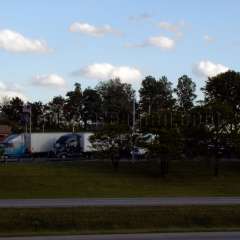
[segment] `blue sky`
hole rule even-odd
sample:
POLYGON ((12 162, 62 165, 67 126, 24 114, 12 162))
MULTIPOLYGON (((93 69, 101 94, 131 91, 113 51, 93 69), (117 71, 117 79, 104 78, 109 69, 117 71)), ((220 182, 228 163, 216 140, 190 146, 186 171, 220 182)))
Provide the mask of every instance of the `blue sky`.
POLYGON ((207 76, 213 76, 228 69, 239 71, 240 39, 240 18, 239 14, 240 0, 204 0, 200 1, 182 0, 127 0, 90 0, 86 1, 76 0, 50 0, 33 1, 27 0, 9 0, 1 2, 0 25, 0 97, 17 95, 22 96, 31 101, 38 100, 47 101, 54 95, 64 94, 73 87, 74 82, 80 82, 83 88, 90 86, 94 87, 100 80, 118 76, 126 82, 132 83, 135 89, 139 88, 142 79, 147 75, 159 76, 166 75, 175 85, 178 77, 184 74, 189 75, 197 84, 198 88, 202 87, 207 76))

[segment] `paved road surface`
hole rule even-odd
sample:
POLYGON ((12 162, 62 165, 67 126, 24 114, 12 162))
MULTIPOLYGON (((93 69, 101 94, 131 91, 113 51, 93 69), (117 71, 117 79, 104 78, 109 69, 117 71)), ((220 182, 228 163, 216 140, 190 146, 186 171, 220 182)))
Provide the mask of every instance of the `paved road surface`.
POLYGON ((132 234, 126 235, 104 235, 72 236, 65 236, 47 237, 49 236, 41 237, 26 237, 4 238, 0 238, 0 240, 213 240, 211 239, 218 240, 239 240, 240 238, 240 232, 234 232, 232 233, 188 233, 160 234, 132 234))
POLYGON ((87 198, 83 199, 79 198, 74 198, 52 199, 0 199, 0 208, 10 208, 12 207, 17 208, 21 208, 25 207, 28 208, 59 207, 71 207, 94 206, 175 206, 198 205, 240 205, 240 197, 162 197, 158 198, 97 198, 87 198))

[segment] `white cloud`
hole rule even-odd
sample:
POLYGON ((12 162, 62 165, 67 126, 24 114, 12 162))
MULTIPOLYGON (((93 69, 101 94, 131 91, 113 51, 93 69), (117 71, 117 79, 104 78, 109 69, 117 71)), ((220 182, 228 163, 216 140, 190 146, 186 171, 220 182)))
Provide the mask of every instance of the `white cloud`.
POLYGON ((18 53, 25 52, 35 52, 44 53, 49 51, 49 49, 45 41, 38 40, 34 39, 30 39, 17 32, 7 29, 3 29, 5 30, 0 30, 0 48, 1 48, 7 51, 14 52, 20 52, 18 53))
POLYGON ((0 82, 0 99, 2 102, 5 98, 10 99, 14 97, 18 97, 22 99, 23 101, 27 101, 27 97, 20 91, 19 86, 18 88, 12 87, 9 86, 4 83, 5 82, 0 82))
POLYGON ((126 44, 125 47, 130 48, 140 48, 151 47, 155 47, 160 48, 164 50, 170 50, 174 48, 176 44, 176 41, 174 39, 163 36, 154 36, 150 37, 142 43, 138 44, 126 44))
POLYGON ((40 75, 33 77, 32 82, 33 85, 45 87, 56 87, 61 88, 65 86, 66 84, 65 79, 60 76, 56 74, 51 74, 49 75, 40 75))
POLYGON ((137 82, 142 79, 142 74, 140 70, 136 68, 127 66, 115 66, 111 64, 107 63, 97 63, 95 64, 89 65, 83 68, 79 71, 74 74, 85 76, 86 78, 100 80, 107 80, 116 78, 120 78, 123 82, 129 83, 133 83, 137 82))
POLYGON ((206 43, 212 43, 216 40, 214 38, 208 35, 204 35, 204 37, 203 38, 206 43))
POLYGON ((157 36, 153 37, 150 37, 147 41, 147 42, 149 45, 163 49, 173 49, 175 46, 175 41, 172 39, 167 37, 161 36, 157 36))
POLYGON ((175 24, 165 21, 162 21, 158 23, 159 28, 160 28, 169 32, 174 33, 177 37, 181 37, 183 34, 183 32, 182 31, 185 26, 185 22, 183 21, 181 21, 175 24))
POLYGON ((229 68, 221 64, 216 64, 208 60, 205 60, 201 61, 193 67, 195 68, 193 69, 196 74, 205 77, 213 77, 221 73, 227 72, 229 69, 229 68))
POLYGON ((76 22, 72 24, 71 25, 69 29, 72 32, 79 32, 84 34, 89 35, 93 37, 102 37, 106 35, 107 34, 121 35, 121 32, 113 28, 109 25, 100 26, 100 27, 95 26, 88 23, 82 22, 76 22))

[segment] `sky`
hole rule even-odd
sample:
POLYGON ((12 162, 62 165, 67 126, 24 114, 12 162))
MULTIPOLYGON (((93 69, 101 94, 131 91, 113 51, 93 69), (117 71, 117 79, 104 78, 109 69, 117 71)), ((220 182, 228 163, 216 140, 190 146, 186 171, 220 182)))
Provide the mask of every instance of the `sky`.
POLYGON ((83 88, 96 86, 98 82, 118 77, 124 82, 132 84, 135 91, 140 88, 142 79, 146 76, 151 75, 157 78, 165 75, 175 86, 179 77, 187 73, 197 84, 197 92, 200 99, 202 95, 199 89, 204 86, 206 79, 229 69, 239 71, 240 41, 240 0, 203 0, 199 1, 185 0, 96 0, 47 0, 36 1, 24 0, 9 0, 1 2, 0 11, 0 98, 18 96, 27 101, 49 101, 53 96, 64 95, 73 88, 74 82, 79 82, 83 88))

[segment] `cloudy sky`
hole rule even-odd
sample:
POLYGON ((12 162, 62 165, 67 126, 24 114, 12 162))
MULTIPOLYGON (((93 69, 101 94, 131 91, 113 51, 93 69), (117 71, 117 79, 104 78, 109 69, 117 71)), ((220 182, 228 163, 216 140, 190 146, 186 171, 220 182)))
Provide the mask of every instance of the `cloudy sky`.
POLYGON ((87 0, 43 0, 39 1, 19 0, 1 1, 0 16, 0 97, 7 96, 11 97, 16 95, 31 101, 38 100, 47 101, 54 95, 64 94, 68 90, 72 89, 74 82, 80 82, 83 88, 96 85, 99 81, 111 78, 120 77, 123 82, 132 83, 136 91, 145 75, 152 75, 158 77, 166 75, 175 85, 178 77, 186 73, 196 81, 198 88, 202 87, 207 76, 212 76, 230 69, 239 71, 240 41, 240 18, 239 14, 240 0, 203 0, 199 1, 187 0, 87 0))

